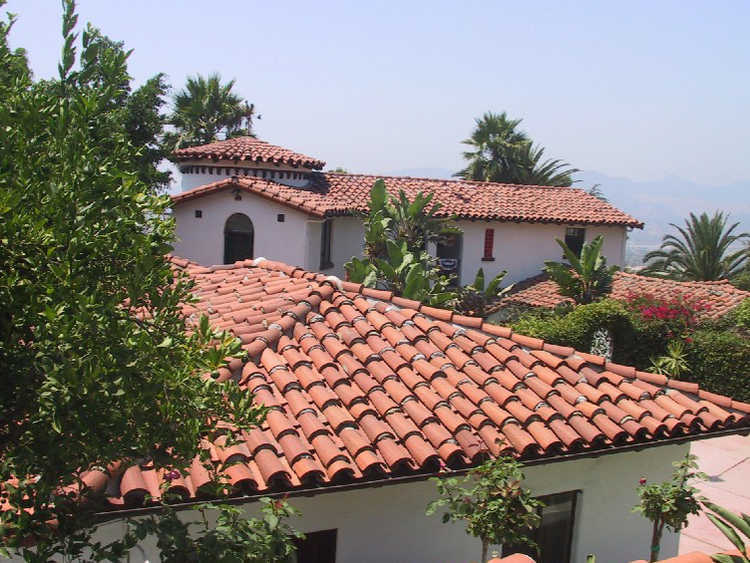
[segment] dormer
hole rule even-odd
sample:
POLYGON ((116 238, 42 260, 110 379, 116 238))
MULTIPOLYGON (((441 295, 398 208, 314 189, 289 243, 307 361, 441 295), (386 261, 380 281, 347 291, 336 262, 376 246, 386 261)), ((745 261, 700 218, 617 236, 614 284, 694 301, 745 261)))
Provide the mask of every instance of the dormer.
POLYGON ((325 162, 255 138, 246 136, 228 139, 204 145, 179 149, 173 153, 172 159, 177 165, 182 177, 182 192, 197 187, 233 176, 242 177, 257 177, 293 187, 304 189, 310 185, 311 173, 324 167, 325 162))

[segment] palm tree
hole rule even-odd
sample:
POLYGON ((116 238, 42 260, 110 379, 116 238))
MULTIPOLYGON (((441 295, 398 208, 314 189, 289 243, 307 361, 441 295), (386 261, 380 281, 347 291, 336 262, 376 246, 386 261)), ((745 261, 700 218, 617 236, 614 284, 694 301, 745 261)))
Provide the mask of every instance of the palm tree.
POLYGON ((212 74, 205 78, 200 75, 188 78, 185 88, 174 96, 174 109, 168 121, 176 130, 166 136, 165 142, 175 148, 205 144, 224 138, 246 135, 252 135, 252 121, 254 114, 254 106, 232 92, 235 83, 234 79, 222 85, 220 74, 212 74))
POLYGON ((572 175, 579 171, 560 159, 552 159, 542 160, 545 148, 529 143, 519 149, 518 160, 517 179, 515 183, 536 185, 559 186, 567 187, 573 183, 572 175))
POLYGON ((699 217, 691 212, 683 227, 671 224, 678 231, 678 235, 664 235, 660 249, 646 253, 644 260, 646 264, 645 273, 681 280, 708 281, 729 278, 739 273, 748 261, 750 254, 747 248, 731 250, 735 244, 750 238, 750 233, 733 234, 739 223, 727 226, 728 214, 716 211, 711 218, 705 211, 699 217))
POLYGON ((530 142, 525 133, 516 129, 522 120, 515 120, 509 119, 506 113, 498 114, 487 112, 480 118, 475 119, 476 126, 470 138, 462 142, 472 148, 462 154, 469 163, 466 168, 455 174, 463 179, 481 181, 510 181, 514 174, 512 170, 514 166, 513 155, 525 145, 530 142))
POLYGON ((544 148, 533 144, 526 133, 517 129, 522 119, 509 119, 506 113, 498 114, 487 112, 480 118, 475 120, 476 126, 471 137, 462 142, 472 148, 462 154, 468 162, 468 166, 454 175, 467 180, 561 186, 569 186, 573 183, 572 174, 578 171, 562 160, 556 159, 542 160, 544 148))

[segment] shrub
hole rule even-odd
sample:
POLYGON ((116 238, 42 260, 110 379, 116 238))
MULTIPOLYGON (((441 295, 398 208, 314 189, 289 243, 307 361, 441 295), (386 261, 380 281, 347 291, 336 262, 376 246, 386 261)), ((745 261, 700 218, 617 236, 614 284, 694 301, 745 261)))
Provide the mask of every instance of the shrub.
POLYGON ((729 313, 726 317, 730 324, 731 325, 739 329, 746 331, 750 331, 750 298, 747 298, 737 307, 729 313))
POLYGON ((692 341, 686 349, 688 364, 691 372, 685 376, 685 380, 694 381, 707 390, 729 396, 735 399, 746 402, 750 401, 750 389, 747 384, 750 379, 750 339, 743 335, 732 332, 707 329, 698 329, 691 336, 692 341))
POLYGON ((596 303, 579 306, 567 313, 548 310, 527 312, 511 325, 515 332, 541 338, 551 343, 573 347, 582 351, 590 351, 595 332, 603 328, 609 330, 613 338, 613 361, 648 371, 651 367, 651 360, 665 355, 669 343, 679 337, 684 344, 686 366, 680 377, 697 383, 704 389, 743 401, 750 401, 750 390, 747 385, 750 375, 750 341, 746 328, 750 312, 750 300, 746 301, 730 315, 718 321, 688 328, 677 335, 673 319, 645 318, 636 310, 620 302, 609 299, 596 303))
POLYGON ((596 332, 600 329, 607 329, 613 335, 614 361, 632 365, 645 369, 649 364, 649 357, 660 355, 666 347, 666 340, 661 327, 650 327, 643 323, 637 323, 631 313, 623 303, 612 299, 606 299, 599 302, 580 306, 567 313, 558 314, 552 311, 536 311, 523 316, 512 325, 513 330, 519 333, 540 338, 552 343, 573 347, 582 351, 590 350, 596 332))

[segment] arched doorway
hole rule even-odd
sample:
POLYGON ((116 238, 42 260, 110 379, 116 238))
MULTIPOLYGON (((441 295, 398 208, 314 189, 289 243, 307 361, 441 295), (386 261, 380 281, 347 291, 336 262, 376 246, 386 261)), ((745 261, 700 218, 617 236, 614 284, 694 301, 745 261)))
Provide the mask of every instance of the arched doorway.
POLYGON ((225 224, 224 235, 224 264, 230 264, 240 260, 249 259, 253 258, 254 229, 252 222, 249 217, 241 213, 235 213, 228 218, 225 224))

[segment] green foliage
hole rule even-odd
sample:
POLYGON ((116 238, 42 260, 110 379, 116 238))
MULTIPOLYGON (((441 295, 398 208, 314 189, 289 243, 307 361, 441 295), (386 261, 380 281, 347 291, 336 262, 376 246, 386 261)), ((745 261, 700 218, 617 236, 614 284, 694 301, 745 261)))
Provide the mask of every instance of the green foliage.
POLYGON ((747 383, 750 376, 750 340, 746 333, 736 332, 730 330, 709 328, 699 328, 690 335, 691 341, 686 348, 686 357, 690 370, 683 378, 697 383, 704 389, 729 396, 740 401, 750 402, 750 390, 747 383))
POLYGON ((231 420, 239 430, 256 424, 263 411, 252 404, 252 396, 231 382, 221 384, 199 375, 213 373, 230 357, 241 355, 240 341, 212 330, 204 317, 190 334, 186 332, 181 305, 192 301, 190 280, 173 272, 166 258, 174 238, 174 223, 165 215, 170 199, 157 193, 155 168, 148 169, 142 146, 135 146, 129 105, 128 53, 90 27, 82 32, 79 57, 74 2, 67 1, 63 21, 64 49, 57 79, 33 83, 19 53, 6 48, 10 23, 0 26, 0 65, 5 79, 0 84, 0 313, 0 483, 21 476, 6 492, 11 509, 0 513, 0 542, 12 548, 34 535, 40 558, 85 542, 96 500, 81 481, 82 471, 120 461, 124 465, 150 458, 158 467, 184 466, 197 454, 200 438, 215 428, 215 420, 231 420), (54 530, 47 522, 57 520, 54 530))
POLYGON ((564 264, 552 261, 545 262, 545 271, 558 286, 560 294, 572 298, 576 303, 586 304, 610 293, 612 288, 613 275, 618 270, 617 266, 606 267, 606 258, 600 253, 605 238, 600 235, 582 246, 580 258, 562 241, 558 239, 555 240, 562 249, 569 264, 564 264))
POLYGON ((742 303, 733 310, 727 315, 729 322, 736 327, 746 331, 750 331, 750 298, 745 298, 742 303))
POLYGON ((747 248, 732 250, 733 246, 744 239, 750 238, 750 233, 733 234, 740 223, 728 224, 728 215, 723 212, 716 212, 710 217, 705 211, 699 217, 691 212, 683 227, 674 224, 670 225, 678 231, 678 235, 669 234, 664 237, 660 249, 647 253, 644 258, 645 268, 642 272, 682 280, 707 281, 729 278, 739 274, 748 261, 750 254, 747 248))
POLYGON ((427 515, 432 515, 441 510, 443 523, 461 520, 466 523, 466 532, 482 540, 482 562, 486 561, 488 546, 492 544, 536 546, 531 537, 533 532, 541 523, 540 511, 543 505, 540 501, 534 498, 529 490, 522 487, 524 477, 521 464, 509 456, 487 461, 473 470, 461 481, 453 477, 432 479, 436 484, 441 497, 429 503, 426 511, 427 515))
POLYGON ((745 269, 730 279, 730 283, 739 289, 746 291, 750 291, 750 268, 746 267, 745 269))
POLYGON ((512 284, 501 289, 500 285, 507 274, 507 271, 503 270, 494 277, 485 288, 485 275, 482 267, 480 267, 472 284, 461 288, 458 293, 458 299, 455 306, 456 310, 465 313, 481 317, 485 316, 486 309, 487 305, 501 298, 511 290, 513 286, 512 284))
POLYGON ((632 335, 633 330, 631 318, 625 306, 617 300, 605 299, 588 305, 579 306, 569 311, 559 314, 549 310, 534 311, 524 315, 512 325, 514 332, 544 339, 549 342, 573 347, 583 351, 589 350, 595 332, 602 328, 610 330, 613 334, 615 339, 614 346, 615 350, 622 349, 632 335))
POLYGON ((677 339, 673 339, 667 345, 666 354, 658 357, 651 359, 652 371, 656 373, 663 374, 678 378, 690 371, 686 358, 685 345, 684 341, 677 339))
POLYGON ((377 180, 371 189, 370 210, 364 221, 364 259, 353 258, 344 265, 349 280, 370 287, 384 287, 401 296, 438 306, 443 305, 455 299, 455 293, 448 290, 449 280, 440 274, 433 258, 424 250, 427 243, 456 230, 447 219, 436 217, 441 205, 435 204, 431 206, 432 194, 424 196, 420 193, 410 202, 402 190, 398 197, 388 196, 384 180, 377 180))
POLYGON ((649 561, 653 562, 658 559, 661 538, 665 527, 676 533, 687 525, 688 516, 692 514, 698 514, 701 509, 698 497, 699 490, 691 485, 690 481, 705 479, 705 475, 697 471, 696 456, 688 453, 683 459, 673 464, 675 469, 670 480, 660 483, 648 483, 644 477, 637 489, 640 501, 633 509, 652 522, 653 526, 649 561))
MULTIPOLYGON (((567 311, 533 310, 521 315, 511 326, 515 332, 540 338, 555 344, 570 346, 583 351, 590 350, 595 332, 602 327, 612 333, 614 350, 613 361, 645 370, 652 369, 650 358, 666 355, 669 343, 680 337, 683 341, 685 365, 680 373, 680 378, 698 383, 702 388, 743 401, 750 401, 750 391, 745 383, 750 375, 750 342, 744 329, 737 330, 737 324, 731 315, 717 323, 705 323, 696 327, 657 318, 644 318, 639 309, 611 298, 587 305, 581 305, 567 311)), ((743 303, 743 309, 737 313, 741 317, 745 310, 743 303)))
POLYGON ((482 117, 475 120, 476 126, 470 137, 462 142, 471 148, 462 154, 468 162, 467 167, 455 174, 466 180, 561 186, 569 186, 573 183, 572 176, 577 171, 561 160, 555 159, 542 160, 544 148, 534 145, 525 133, 517 129, 522 119, 509 119, 505 112, 498 114, 487 112, 482 117))
POLYGON ((101 550, 112 560, 122 560, 133 546, 148 536, 155 536, 163 563, 175 563, 208 561, 222 563, 283 563, 293 561, 294 540, 305 537, 287 524, 285 520, 300 513, 283 500, 273 500, 264 496, 260 501, 262 518, 247 518, 242 508, 236 506, 203 504, 194 507, 201 517, 196 521, 181 519, 176 511, 168 506, 164 506, 160 514, 128 521, 129 530, 124 539, 101 550))
POLYGON ((747 557, 748 551, 746 544, 742 539, 741 535, 750 540, 750 516, 743 513, 738 514, 704 499, 703 504, 711 513, 707 513, 708 518, 737 549, 741 555, 716 554, 712 556, 712 560, 716 563, 750 563, 750 558, 747 557))
POLYGON ((175 129, 165 136, 165 144, 173 150, 178 148, 202 145, 224 138, 252 135, 252 121, 255 113, 254 106, 232 92, 235 83, 234 79, 222 84, 220 74, 211 74, 207 78, 200 75, 188 78, 185 88, 174 96, 174 109, 168 121, 175 129))

